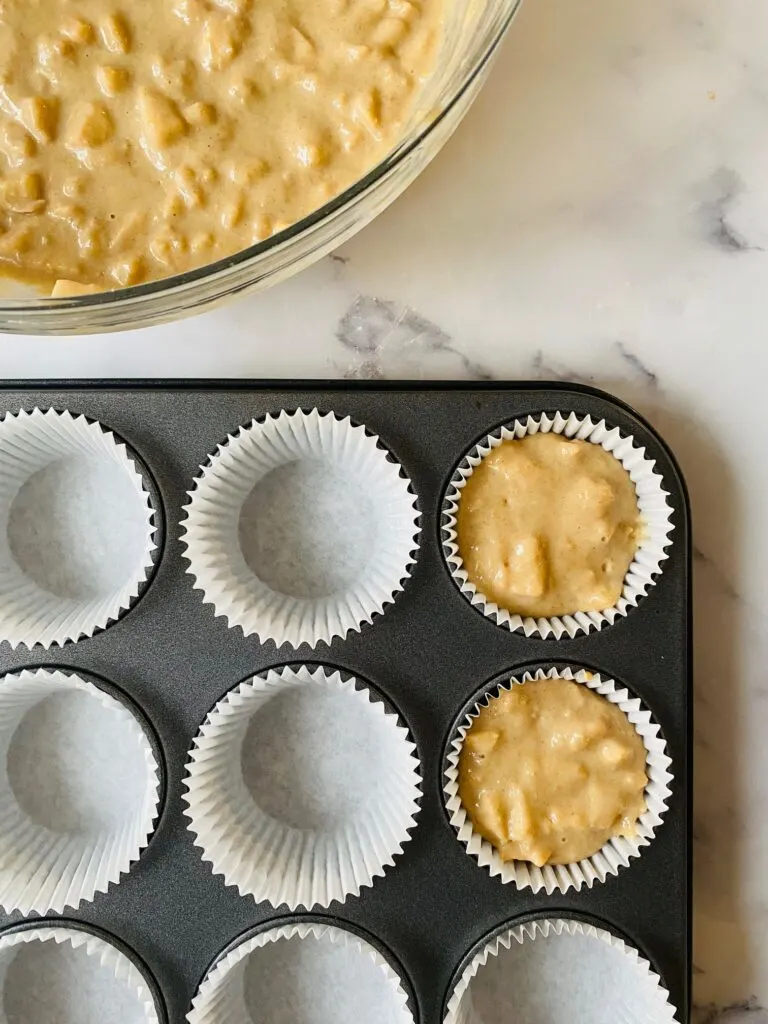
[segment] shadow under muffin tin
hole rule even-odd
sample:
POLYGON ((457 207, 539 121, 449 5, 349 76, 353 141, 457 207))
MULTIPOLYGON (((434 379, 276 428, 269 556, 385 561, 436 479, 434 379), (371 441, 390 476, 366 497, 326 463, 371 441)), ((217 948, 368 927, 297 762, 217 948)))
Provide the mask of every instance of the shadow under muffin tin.
MULTIPOLYGON (((65 949, 86 948, 72 933, 93 928, 92 948, 114 941, 153 1021, 248 1024, 242 996, 303 964, 314 987, 328 970, 331 990, 371 972, 393 997, 391 1021, 486 1023, 487 999, 511 1013, 492 967, 509 955, 510 972, 536 973, 561 979, 545 1006, 554 1024, 567 1009, 570 972, 577 1021, 587 970, 626 972, 651 1020, 672 1019, 658 973, 681 1022, 688 1018, 690 975, 690 528, 685 487, 671 453, 644 420, 609 395, 574 385, 279 384, 194 381, 13 384, 0 391, 0 414, 52 409, 110 438, 95 445, 137 474, 137 519, 113 502, 108 523, 98 522, 99 488, 87 471, 75 515, 67 504, 74 489, 67 464, 27 480, 22 512, 9 492, 6 519, 10 555, 24 569, 44 520, 39 505, 53 501, 56 530, 54 561, 34 568, 38 588, 53 565, 70 569, 82 594, 65 593, 72 581, 59 573, 57 585, 68 601, 108 595, 110 602, 67 642, 66 629, 48 630, 38 644, 0 645, 0 671, 25 680, 39 667, 84 681, 122 705, 142 740, 155 832, 130 869, 93 898, 46 917, 65 949), (673 778, 665 815, 648 846, 615 876, 550 893, 505 884, 467 854, 450 822, 444 791, 449 744, 461 710, 490 682, 565 667, 595 671, 629 691, 660 727, 673 778), (461 593, 446 560, 444 503, 453 475, 466 455, 502 426, 560 412, 618 429, 653 461, 672 512, 667 558, 646 595, 610 624, 557 638, 499 626, 461 593), (223 830, 203 857, 190 786, 190 751, 204 780, 197 789, 210 804, 209 768, 229 780, 230 833, 237 836, 239 797, 282 823, 294 851, 292 897, 269 889, 278 906, 257 899, 260 872, 241 872, 223 830), (317 852, 328 820, 335 835, 349 835, 377 796, 392 811, 387 784, 394 784, 395 808, 362 877, 342 865, 345 887, 302 885, 301 868, 338 862, 317 852), (236 543, 220 563, 221 537, 199 530, 191 539, 189 510, 222 451, 230 455, 235 480, 204 497, 216 523, 217 504, 236 543), (270 618, 245 619, 254 595, 230 602, 227 573, 238 569, 238 543, 273 597, 291 589, 293 606, 270 618), (254 454, 241 461, 232 444, 252 424, 296 423, 295 410, 308 432, 269 438, 272 459, 260 462, 266 486, 251 494, 254 454), (243 707, 249 708, 225 757, 202 730, 243 707), (379 522, 388 546, 362 596, 353 591, 380 548, 359 524, 376 520, 388 493, 392 501, 379 522), (254 544, 243 531, 271 506, 281 510, 254 544), (323 589, 350 596, 345 614, 333 614, 323 589), (350 420, 331 442, 318 421, 336 425, 350 420), (291 558, 280 557, 297 527, 302 532, 291 558), (302 898, 323 891, 319 904, 305 909, 302 898), (130 583, 109 577, 112 559, 130 583), (270 684, 276 695, 264 703, 258 692, 270 684), (113 537, 129 537, 116 558, 113 537), (471 995, 485 970, 485 989, 471 995), (238 777, 238 760, 252 787, 238 777)), ((53 764, 99 746, 81 722, 68 745, 70 721, 56 708, 29 733, 43 749, 50 732, 53 764)), ((37 942, 13 940, 15 930, 41 924, 18 911, 0 915, 0 947, 34 949, 37 942)), ((272 831, 254 859, 281 864, 272 831)), ((81 800, 73 830, 85 829, 98 809, 81 800)), ((540 996, 528 990, 517 1008, 523 1021, 540 996)), ((24 756, 11 742, 8 764, 24 756)))

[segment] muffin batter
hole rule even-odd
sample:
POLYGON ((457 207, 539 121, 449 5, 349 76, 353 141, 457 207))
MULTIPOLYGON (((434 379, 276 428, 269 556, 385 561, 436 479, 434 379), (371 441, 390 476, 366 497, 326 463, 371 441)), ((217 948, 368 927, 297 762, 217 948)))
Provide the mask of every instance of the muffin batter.
POLYGON ((598 445, 583 441, 569 441, 560 435, 539 433, 503 443, 489 454, 467 480, 458 505, 458 549, 470 582, 487 598, 510 612, 533 617, 559 616, 580 611, 603 610, 615 604, 621 596, 624 578, 637 549, 641 526, 634 484, 618 460, 598 445))
POLYGON ((645 810, 646 751, 637 732, 619 708, 581 684, 561 679, 547 679, 511 686, 482 709, 466 735, 459 762, 459 796, 476 830, 496 847, 503 860, 526 860, 538 865, 574 863, 592 855, 614 836, 635 836, 637 820, 645 810))
POLYGON ((51 284, 60 278, 57 296, 117 287, 175 274, 234 253, 287 227, 345 189, 383 158, 402 133, 420 85, 432 70, 441 36, 445 0, 130 0, 78 0, 0 0, 0 266, 8 273, 51 284))

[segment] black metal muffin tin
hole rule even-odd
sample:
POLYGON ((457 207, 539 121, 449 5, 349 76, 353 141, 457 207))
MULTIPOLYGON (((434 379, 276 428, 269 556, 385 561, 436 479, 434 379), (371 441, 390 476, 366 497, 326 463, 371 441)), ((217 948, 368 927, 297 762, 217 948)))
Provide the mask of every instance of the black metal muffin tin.
MULTIPOLYGON (((312 917, 364 933, 400 966, 419 1024, 441 1024, 451 983, 473 947, 503 924, 536 916, 588 918, 626 938, 646 955, 664 979, 681 1022, 689 1019, 691 908, 691 767, 692 733, 690 518, 685 484, 669 448, 641 417, 609 395, 579 385, 211 381, 105 381, 97 382, 8 382, 0 391, 0 413, 51 407, 87 415, 113 430, 135 450, 154 502, 161 502, 158 563, 153 579, 129 613, 94 637, 49 650, 0 647, 0 673, 44 664, 85 671, 121 688, 149 719, 162 746, 167 795, 155 835, 138 863, 120 883, 65 916, 113 933, 148 965, 163 993, 169 1024, 181 1024, 207 968, 240 936, 276 920, 312 917), (323 912, 295 915, 241 897, 204 863, 187 827, 182 799, 187 750, 210 707, 240 680, 269 667, 300 660, 334 665, 368 680, 401 712, 419 749, 424 791, 417 826, 396 865, 361 894, 323 912), (317 650, 277 648, 228 627, 193 587, 179 540, 182 509, 200 464, 236 428, 270 412, 314 407, 348 416, 377 434, 402 464, 418 497, 422 529, 418 559, 404 591, 372 626, 317 650), (484 682, 531 665, 586 666, 610 675, 641 698, 661 725, 672 761, 673 790, 666 819, 640 858, 591 889, 548 896, 502 884, 465 853, 448 821, 441 788, 445 745, 458 712, 484 682), (451 579, 440 548, 440 506, 450 475, 466 451, 496 427, 520 417, 554 411, 588 414, 630 433, 655 461, 674 509, 672 546, 658 583, 629 615, 599 632, 559 640, 531 638, 498 627, 469 604, 451 579)), ((21 917, 0 915, 0 927, 19 923, 21 917)))

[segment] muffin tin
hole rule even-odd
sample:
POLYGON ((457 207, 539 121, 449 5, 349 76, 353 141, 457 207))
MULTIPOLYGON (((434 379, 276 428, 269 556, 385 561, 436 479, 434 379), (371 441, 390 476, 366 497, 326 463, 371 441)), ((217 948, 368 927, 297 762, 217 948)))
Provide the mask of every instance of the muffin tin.
MULTIPOLYGON (((609 395, 579 385, 176 381, 8 382, 0 392, 0 414, 51 408, 86 416, 124 441, 153 507, 154 567, 117 619, 90 636, 61 645, 0 646, 0 671, 4 674, 42 666, 76 673, 133 709, 159 765, 162 804, 155 834, 131 870, 94 899, 45 918, 55 926, 104 929, 157 986, 147 982, 160 1020, 182 1024, 204 979, 221 978, 224 964, 236 964, 243 941, 259 947, 264 929, 281 928, 280 935, 333 940, 345 928, 343 946, 362 949, 394 979, 409 1014, 422 1024, 474 1019, 450 1001, 489 943, 495 949, 529 938, 604 942, 613 955, 629 946, 633 961, 660 975, 681 1022, 689 1016, 691 851, 691 580, 689 512, 684 482, 665 442, 637 414, 609 395), (407 727, 420 763, 417 822, 391 864, 342 902, 293 912, 241 894, 204 860, 188 824, 187 759, 201 725, 224 696, 244 682, 284 666, 284 672, 334 675, 341 686, 353 676, 390 718, 407 727), (292 648, 231 627, 194 585, 183 539, 192 484, 218 448, 250 422, 297 409, 335 414, 379 437, 381 448, 403 468, 419 513, 416 561, 404 571, 402 591, 368 622, 329 643, 292 648), (668 557, 648 594, 611 624, 555 639, 499 626, 462 595, 446 563, 443 504, 452 476, 464 456, 499 426, 560 411, 616 426, 654 460, 673 511, 668 557), (462 711, 490 681, 564 666, 597 671, 637 697, 659 725, 671 762, 672 786, 665 817, 640 855, 605 880, 549 893, 504 883, 467 854, 449 820, 443 788, 451 738, 462 711)), ((0 942, 9 927, 28 926, 18 911, 0 917, 0 942)), ((201 1012, 198 998, 195 1021, 229 1019, 201 1012)), ((573 985, 585 985, 576 965, 573 985)))

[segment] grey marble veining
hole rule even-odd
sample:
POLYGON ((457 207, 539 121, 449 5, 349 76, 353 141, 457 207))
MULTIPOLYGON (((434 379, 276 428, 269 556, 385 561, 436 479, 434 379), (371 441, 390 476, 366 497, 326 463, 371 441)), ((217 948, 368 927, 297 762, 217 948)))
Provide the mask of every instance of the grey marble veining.
POLYGON ((693 1024, 764 1024, 768 1019, 768 1010, 758 1004, 754 998, 736 1003, 718 1007, 717 1005, 695 1006, 692 1017, 693 1024))
POLYGON ((447 332, 412 309, 368 295, 358 295, 339 320, 335 336, 342 346, 355 354, 349 364, 339 363, 338 368, 342 376, 349 379, 364 377, 376 379, 392 378, 457 377, 478 380, 489 380, 494 378, 487 368, 456 348, 447 332))

